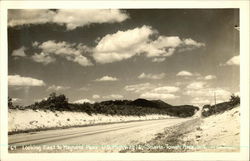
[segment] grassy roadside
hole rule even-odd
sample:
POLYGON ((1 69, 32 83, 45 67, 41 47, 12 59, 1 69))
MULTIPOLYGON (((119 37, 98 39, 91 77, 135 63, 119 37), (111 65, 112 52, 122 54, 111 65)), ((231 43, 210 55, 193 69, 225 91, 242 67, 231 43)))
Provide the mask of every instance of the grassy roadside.
POLYGON ((198 128, 202 122, 202 118, 196 118, 191 120, 190 120, 171 127, 165 128, 164 133, 160 133, 156 134, 155 138, 145 143, 140 143, 136 145, 133 149, 126 149, 119 152, 124 153, 128 152, 132 153, 149 153, 170 152, 185 152, 190 151, 190 148, 186 148, 189 146, 193 145, 191 141, 184 141, 183 138, 184 135, 189 133, 198 128))

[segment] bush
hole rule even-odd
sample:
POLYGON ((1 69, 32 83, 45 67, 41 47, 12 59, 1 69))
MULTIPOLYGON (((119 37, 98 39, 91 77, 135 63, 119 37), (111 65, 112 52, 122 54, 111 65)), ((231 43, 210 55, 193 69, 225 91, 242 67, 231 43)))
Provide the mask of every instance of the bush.
POLYGON ((69 107, 68 100, 64 94, 56 95, 56 93, 51 93, 48 98, 43 100, 39 102, 35 102, 35 103, 27 107, 33 109, 33 110, 40 109, 47 109, 53 111, 57 110, 60 111, 66 111, 70 109, 69 107))
POLYGON ((238 96, 234 96, 236 95, 232 94, 229 101, 227 102, 223 102, 212 106, 210 105, 204 105, 202 111, 202 116, 207 117, 211 115, 223 112, 227 110, 229 110, 235 107, 240 104, 240 97, 238 96))
POLYGON ((229 101, 232 106, 234 106, 240 104, 240 97, 239 96, 235 96, 234 94, 232 95, 231 96, 231 97, 229 101))

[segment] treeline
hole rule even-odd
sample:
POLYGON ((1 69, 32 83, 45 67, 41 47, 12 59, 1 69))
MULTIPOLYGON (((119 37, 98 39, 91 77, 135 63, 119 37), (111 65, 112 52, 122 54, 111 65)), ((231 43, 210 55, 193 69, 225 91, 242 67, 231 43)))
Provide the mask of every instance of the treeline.
POLYGON ((116 115, 131 116, 142 116, 150 114, 159 114, 172 116, 183 117, 190 117, 194 115, 194 113, 200 108, 193 106, 189 105, 175 106, 170 105, 160 100, 155 100, 151 101, 144 99, 137 99, 133 101, 129 100, 120 100, 97 102, 92 104, 88 103, 76 103, 78 104, 68 102, 68 98, 63 94, 58 95, 55 93, 51 93, 48 98, 35 103, 25 107, 19 106, 15 106, 11 103, 11 99, 9 99, 9 108, 22 110, 27 109, 40 110, 61 111, 65 111, 84 112, 90 115, 95 114, 116 115))
POLYGON ((229 101, 221 103, 214 105, 210 106, 212 105, 204 105, 202 111, 202 116, 206 117, 211 116, 211 115, 220 113, 231 109, 235 107, 240 104, 240 97, 233 94, 230 98, 229 101))

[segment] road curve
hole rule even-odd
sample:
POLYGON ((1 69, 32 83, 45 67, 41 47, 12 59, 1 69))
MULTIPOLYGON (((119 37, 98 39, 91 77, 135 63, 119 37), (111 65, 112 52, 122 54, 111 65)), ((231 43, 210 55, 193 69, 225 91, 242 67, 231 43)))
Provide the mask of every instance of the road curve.
POLYGON ((156 134, 164 131, 164 128, 172 126, 181 123, 190 119, 176 118, 170 118, 172 119, 156 120, 145 121, 122 123, 112 124, 83 127, 64 129, 51 130, 38 132, 24 133, 19 134, 9 135, 9 152, 19 153, 23 153, 38 152, 45 153, 52 152, 50 153, 61 152, 118 152, 123 149, 129 146, 135 145, 141 142, 145 142, 153 138, 156 134))

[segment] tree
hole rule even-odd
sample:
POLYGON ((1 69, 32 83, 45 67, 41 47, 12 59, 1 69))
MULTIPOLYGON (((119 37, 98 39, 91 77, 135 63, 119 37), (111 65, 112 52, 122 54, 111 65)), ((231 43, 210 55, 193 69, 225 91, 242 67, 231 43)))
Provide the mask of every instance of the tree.
POLYGON ((13 108, 14 106, 13 105, 12 98, 8 97, 8 106, 9 108, 13 108))
POLYGON ((234 105, 232 106, 240 104, 240 97, 233 94, 232 94, 229 101, 231 105, 234 105))

